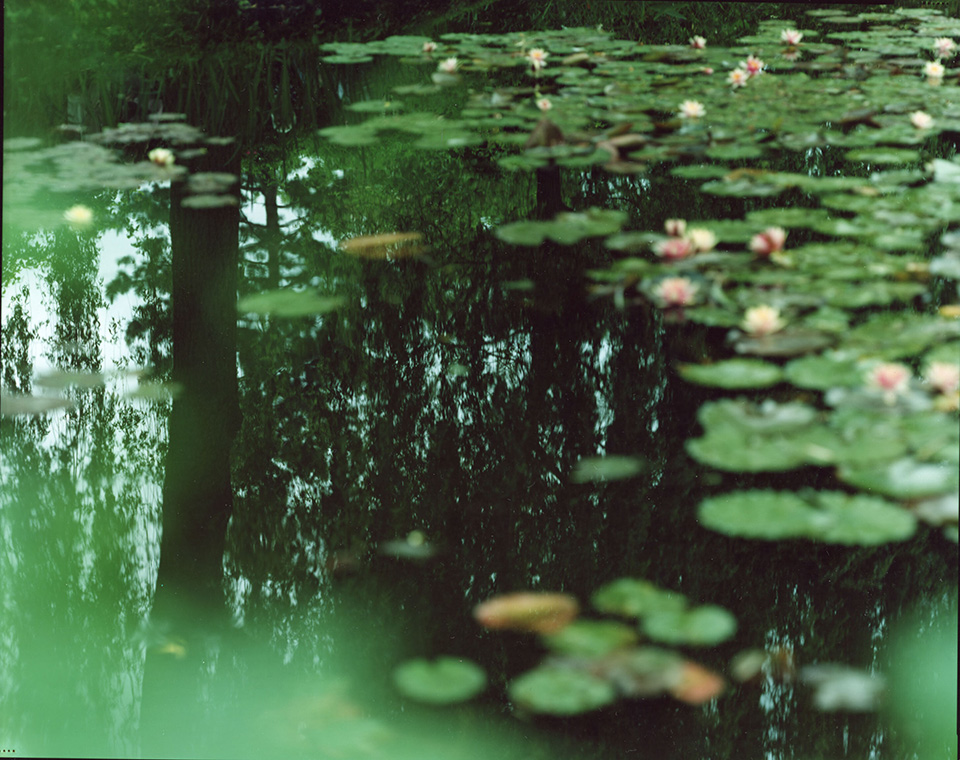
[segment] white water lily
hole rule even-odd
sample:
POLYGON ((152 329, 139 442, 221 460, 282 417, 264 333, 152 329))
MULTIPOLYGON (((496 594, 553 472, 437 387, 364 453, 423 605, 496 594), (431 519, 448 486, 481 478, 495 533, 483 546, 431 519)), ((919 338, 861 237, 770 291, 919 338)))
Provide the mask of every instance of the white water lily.
POLYGON ((781 330, 786 324, 780 316, 779 310, 768 305, 761 305, 748 309, 745 313, 744 319, 741 325, 746 332, 753 337, 763 337, 781 330))
POLYGON ((738 68, 729 72, 727 79, 729 84, 733 87, 741 87, 745 86, 749 78, 749 74, 744 69, 738 68))
POLYGON ((153 163, 161 167, 167 168, 175 163, 175 155, 171 150, 164 148, 155 148, 148 153, 148 159, 153 163))
POLYGON ((681 103, 680 108, 680 116, 683 118, 698 118, 705 115, 705 108, 701 102, 690 100, 686 100, 681 103))
POLYGON ((713 249, 716 245, 717 241, 717 237, 711 230, 704 228, 692 228, 688 231, 686 236, 697 250, 699 252, 707 252, 713 249))
POLYGON ((84 205, 79 204, 71 207, 64 212, 63 217, 65 221, 75 228, 79 228, 88 227, 93 222, 93 213, 91 209, 84 205))
POLYGON ((910 120, 913 126, 919 129, 929 129, 934 123, 933 118, 928 114, 922 111, 916 111, 910 115, 910 120))
POLYGON ((449 74, 454 74, 459 67, 459 63, 457 57, 451 57, 440 62, 438 66, 439 71, 449 74))
POLYGON ((932 61, 926 63, 924 67, 924 74, 931 79, 939 79, 943 77, 945 72, 945 68, 941 63, 932 61))
POLYGON ((689 39, 689 43, 692 48, 697 49, 705 49, 706 45, 706 38, 702 36, 697 35, 689 39))

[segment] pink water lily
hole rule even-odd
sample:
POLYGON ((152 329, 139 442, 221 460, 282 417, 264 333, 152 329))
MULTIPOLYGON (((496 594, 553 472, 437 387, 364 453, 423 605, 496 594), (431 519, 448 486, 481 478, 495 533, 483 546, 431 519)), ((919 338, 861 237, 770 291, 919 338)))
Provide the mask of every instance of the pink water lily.
POLYGON ((545 112, 549 110, 553 107, 552 103, 548 98, 542 97, 537 100, 536 104, 539 110, 545 112))
POLYGON ((665 232, 672 237, 681 237, 685 234, 686 226, 686 221, 683 219, 667 219, 664 224, 665 232))
POLYGON ((683 277, 664 278, 654 290, 654 295, 664 308, 674 308, 688 306, 694 302, 699 288, 687 278, 683 277))
POLYGON ((748 58, 740 63, 740 67, 747 72, 748 75, 752 76, 759 75, 763 70, 766 64, 761 60, 757 58, 753 55, 749 55, 748 58))
POLYGON ((868 373, 866 379, 867 387, 883 392, 884 401, 888 404, 894 404, 897 396, 903 394, 908 390, 911 373, 910 369, 903 364, 895 363, 883 363, 875 366, 868 373))
POLYGON ((749 309, 745 312, 744 319, 740 326, 752 337, 763 337, 779 331, 785 327, 785 322, 780 316, 779 310, 768 305, 760 305, 749 309))
POLYGON ((783 250, 787 234, 783 228, 779 227, 771 227, 751 238, 750 245, 750 249, 759 256, 766 257, 776 252, 783 250))
POLYGON ((689 41, 690 47, 697 49, 706 49, 706 38, 698 35, 690 38, 689 41))
POLYGON ((799 44, 804 35, 796 29, 784 29, 781 33, 781 40, 788 45, 795 46, 799 44))
POLYGON ((944 37, 935 39, 933 45, 935 54, 940 58, 948 59, 952 57, 957 49, 957 44, 950 38, 944 37))
POLYGON ((686 238, 672 237, 661 241, 655 244, 654 249, 656 255, 668 260, 679 260, 688 258, 696 253, 696 249, 692 242, 686 238))

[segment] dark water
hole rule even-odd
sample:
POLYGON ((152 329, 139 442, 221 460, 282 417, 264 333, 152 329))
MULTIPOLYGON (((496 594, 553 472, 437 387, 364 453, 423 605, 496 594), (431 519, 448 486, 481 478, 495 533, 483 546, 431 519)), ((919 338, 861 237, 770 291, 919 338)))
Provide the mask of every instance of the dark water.
MULTIPOLYGON (((783 648, 803 664, 833 662, 884 674, 897 662, 890 633, 910 614, 909 630, 931 636, 956 617, 956 546, 925 529, 910 541, 868 548, 732 540, 700 527, 694 511, 705 495, 737 486, 797 488, 827 484, 831 473, 815 468, 765 476, 717 474, 689 459, 683 442, 699 433, 696 411, 704 401, 724 394, 681 382, 674 365, 723 351, 716 332, 689 323, 681 331, 644 303, 618 308, 611 298, 589 294, 583 272, 610 261, 600 242, 524 249, 498 241, 491 229, 545 209, 622 208, 635 228, 659 229, 664 219, 738 216, 763 202, 702 196, 693 185, 656 169, 638 179, 591 170, 539 177, 501 170, 485 148, 450 153, 416 150, 400 139, 360 149, 332 145, 308 128, 356 120, 338 105, 380 96, 413 77, 380 61, 322 80, 323 102, 291 104, 299 125, 286 132, 283 97, 257 118, 272 125, 224 150, 222 160, 240 173, 240 207, 189 215, 166 184, 77 194, 99 217, 95 233, 4 231, 3 382, 5 391, 57 394, 74 402, 70 410, 2 419, 0 748, 14 756, 355 757, 790 758, 911 757, 917 747, 908 731, 884 714, 818 711, 809 689, 763 677, 699 708, 664 699, 622 701, 595 714, 563 719, 513 714, 504 686, 544 654, 534 637, 482 631, 470 614, 474 605, 497 593, 526 589, 566 591, 584 601, 610 579, 633 576, 731 610, 740 624, 733 640, 691 654, 719 672, 744 648, 783 648), (389 674, 404 659, 441 654, 470 658, 486 668, 491 686, 476 703, 441 709, 421 707, 396 695, 389 674), (234 332, 233 297, 295 284, 345 299, 324 316, 283 319, 242 315, 234 332), (344 238, 395 231, 420 231, 427 249, 412 258, 360 259, 336 248, 344 238), (602 454, 632 455, 646 463, 642 476, 580 485, 569 478, 578 459, 602 454), (179 383, 175 401, 130 398, 144 366, 155 381, 179 383), (397 556, 392 544, 416 530, 426 537, 432 556, 397 556), (99 373, 103 381, 58 390, 54 369, 99 373)), ((168 82, 166 97, 197 105, 168 82)))

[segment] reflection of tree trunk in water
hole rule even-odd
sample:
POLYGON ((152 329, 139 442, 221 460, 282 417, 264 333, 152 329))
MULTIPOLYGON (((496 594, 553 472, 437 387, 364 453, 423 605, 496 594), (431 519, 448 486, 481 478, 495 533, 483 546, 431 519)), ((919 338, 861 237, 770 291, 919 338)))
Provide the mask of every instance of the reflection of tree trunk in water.
POLYGON ((549 220, 561 211, 569 210, 563 203, 561 192, 560 166, 552 165, 536 169, 536 198, 535 217, 539 220, 549 220))
POLYGON ((268 253, 268 270, 267 289, 276 289, 280 287, 280 273, 282 232, 279 219, 278 188, 276 178, 272 177, 268 182, 264 182, 261 186, 261 193, 263 194, 266 214, 266 226, 260 241, 268 253))
MULTIPOLYGON (((157 589, 151 619, 156 624, 169 626, 169 635, 183 640, 174 652, 147 650, 142 717, 146 753, 163 755, 188 748, 176 746, 178 735, 190 735, 189 726, 202 719, 196 705, 202 660, 208 657, 197 634, 199 628, 208 632, 226 631, 227 616, 222 587, 225 535, 233 504, 230 474, 230 447, 239 422, 236 367, 236 304, 239 216, 237 207, 206 209, 183 208, 185 184, 177 181, 171 188, 171 242, 173 265, 173 377, 183 388, 182 395, 174 402, 169 429, 169 447, 163 493, 163 529, 157 589)), ((230 158, 231 148, 210 147, 195 170, 239 172, 239 153, 230 158)))

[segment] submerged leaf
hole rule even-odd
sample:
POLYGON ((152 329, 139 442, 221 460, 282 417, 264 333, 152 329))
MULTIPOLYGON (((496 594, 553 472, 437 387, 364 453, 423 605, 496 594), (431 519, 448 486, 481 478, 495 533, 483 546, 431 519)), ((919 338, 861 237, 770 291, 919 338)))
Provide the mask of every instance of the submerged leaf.
POLYGON ((421 659, 410 660, 396 667, 393 672, 393 682, 400 693, 411 699, 430 704, 450 704, 470 700, 486 688, 486 675, 482 669, 471 661, 445 656, 441 656, 432 661, 421 659))
POLYGON ((574 670, 542 666, 520 676, 509 684, 508 691, 510 696, 520 707, 534 712, 556 715, 574 715, 598 709, 611 703, 616 699, 616 692, 611 684, 587 673, 574 670))
POLYGON ((630 578, 622 578, 606 584, 596 591, 591 598, 593 606, 600 612, 617 614, 637 618, 666 611, 671 612, 684 610, 688 603, 686 597, 676 592, 667 591, 646 580, 630 578))
POLYGON ((238 312, 243 313, 253 313, 284 318, 293 318, 320 315, 334 311, 342 306, 346 302, 345 298, 337 296, 322 296, 312 291, 299 291, 288 289, 279 289, 242 297, 238 303, 238 312))
POLYGON ((575 483, 582 483, 623 479, 633 477, 642 472, 644 468, 643 460, 632 456, 610 456, 582 458, 575 466, 570 476, 571 481, 575 483))

